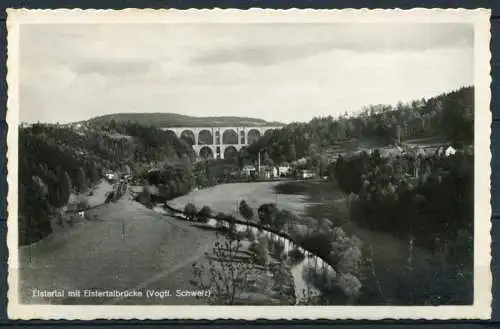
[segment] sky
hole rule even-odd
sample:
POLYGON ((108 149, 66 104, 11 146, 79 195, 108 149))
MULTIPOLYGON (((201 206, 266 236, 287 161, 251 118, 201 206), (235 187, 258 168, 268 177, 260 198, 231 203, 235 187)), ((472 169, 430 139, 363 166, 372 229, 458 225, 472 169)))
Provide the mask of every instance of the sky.
POLYGON ((311 24, 284 23, 222 24, 115 24, 21 25, 20 36, 20 122, 74 122, 105 114, 125 112, 166 112, 197 116, 245 116, 286 123, 311 120, 315 116, 337 116, 346 112, 354 113, 371 104, 389 104, 432 96, 473 84, 473 26, 466 24, 379 23, 353 24, 339 23, 311 24))

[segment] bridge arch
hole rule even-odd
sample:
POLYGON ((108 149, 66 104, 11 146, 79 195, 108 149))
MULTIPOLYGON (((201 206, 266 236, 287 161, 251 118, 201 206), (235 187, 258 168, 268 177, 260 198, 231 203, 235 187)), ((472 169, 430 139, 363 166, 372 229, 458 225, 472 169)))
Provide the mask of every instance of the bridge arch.
POLYGON ((230 146, 225 147, 224 151, 223 152, 223 158, 226 159, 230 159, 235 157, 238 155, 238 151, 236 147, 230 145, 230 146))
POLYGON ((223 131, 222 138, 222 144, 229 145, 234 145, 238 144, 238 135, 235 129, 227 129, 223 131))
POLYGON ((202 146, 199 152, 199 154, 200 158, 205 159, 213 159, 214 157, 214 153, 211 147, 206 146, 202 146))
POLYGON ((261 137, 261 133, 258 129, 252 128, 254 129, 250 129, 247 134, 247 143, 250 144, 251 144, 257 140, 261 137))
POLYGON ((214 143, 214 137, 211 131, 207 129, 202 129, 198 134, 198 145, 213 145, 214 143))
POLYGON ((180 133, 180 139, 184 139, 183 140, 190 145, 196 145, 196 138, 195 134, 192 130, 186 129, 180 133))

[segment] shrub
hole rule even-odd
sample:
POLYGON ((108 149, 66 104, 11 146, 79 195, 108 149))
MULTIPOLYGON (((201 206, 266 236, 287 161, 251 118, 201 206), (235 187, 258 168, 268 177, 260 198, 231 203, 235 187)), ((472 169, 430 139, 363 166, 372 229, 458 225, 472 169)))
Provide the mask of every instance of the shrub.
POLYGON ((191 220, 195 218, 197 214, 197 209, 195 205, 191 203, 189 203, 185 205, 184 210, 184 214, 191 220))
POLYGON ((198 213, 198 221, 205 223, 208 222, 209 218, 212 214, 212 211, 210 207, 208 206, 203 206, 198 213))

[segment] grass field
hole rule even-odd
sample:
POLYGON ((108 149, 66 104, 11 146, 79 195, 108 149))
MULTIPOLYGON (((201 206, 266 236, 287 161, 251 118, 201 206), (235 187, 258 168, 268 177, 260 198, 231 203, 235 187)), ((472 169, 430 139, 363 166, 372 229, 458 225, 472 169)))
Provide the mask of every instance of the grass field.
MULTIPOLYGON (((33 246, 20 248, 20 288, 21 298, 24 303, 50 303, 81 304, 122 303, 120 300, 86 298, 42 300, 30 297, 32 289, 46 290, 59 289, 146 289, 150 287, 170 287, 177 289, 190 288, 189 281, 192 273, 191 264, 203 255, 213 245, 215 233, 194 228, 185 223, 160 215, 135 202, 125 199, 91 211, 102 219, 96 222, 85 222, 78 226, 61 234, 55 234, 33 246)), ((174 300, 144 300, 143 303, 201 303, 194 299, 188 301, 174 300)))

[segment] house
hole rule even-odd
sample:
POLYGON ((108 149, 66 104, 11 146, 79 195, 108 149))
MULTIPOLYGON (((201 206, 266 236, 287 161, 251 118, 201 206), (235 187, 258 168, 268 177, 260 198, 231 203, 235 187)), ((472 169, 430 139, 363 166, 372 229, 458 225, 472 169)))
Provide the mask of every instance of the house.
POLYGON ((310 179, 316 177, 316 173, 312 170, 301 170, 300 173, 300 178, 303 179, 310 179))
POLYGON ((265 179, 271 179, 277 177, 278 171, 276 167, 274 167, 265 165, 260 167, 260 176, 265 179))
POLYGON ((107 180, 112 181, 116 180, 119 177, 114 173, 106 173, 105 176, 107 180))
POLYGON ((445 149, 444 153, 446 157, 451 156, 449 155, 454 155, 456 153, 456 149, 451 146, 447 146, 449 147, 445 149))
POLYGON ((277 167, 277 176, 286 176, 290 175, 291 171, 291 167, 287 164, 284 164, 277 167))
POLYGON ((252 176, 256 171, 256 170, 255 166, 251 165, 247 165, 243 167, 241 171, 243 176, 252 176))

